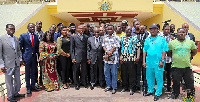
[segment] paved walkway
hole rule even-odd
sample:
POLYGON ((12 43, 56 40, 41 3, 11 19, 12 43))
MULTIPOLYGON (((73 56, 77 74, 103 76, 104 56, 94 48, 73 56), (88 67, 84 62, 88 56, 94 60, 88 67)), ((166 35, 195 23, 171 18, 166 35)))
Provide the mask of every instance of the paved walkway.
MULTIPOLYGON (((116 94, 112 95, 111 92, 104 92, 104 89, 102 89, 99 87, 95 87, 95 89, 93 90, 88 89, 81 87, 80 90, 76 91, 72 85, 69 89, 63 89, 59 91, 49 92, 47 92, 43 90, 39 92, 33 92, 32 95, 29 95, 25 98, 18 99, 19 102, 132 102, 130 101, 139 102, 152 102, 153 100, 153 96, 144 97, 139 91, 137 92, 133 95, 129 95, 129 92, 121 93, 120 90, 121 92, 120 86, 116 94)), ((158 102, 182 102, 183 99, 181 98, 187 93, 181 92, 181 95, 178 100, 177 98, 176 100, 168 99, 168 97, 169 93, 162 92, 164 93, 160 98, 158 102)), ((195 102, 200 102, 200 86, 197 86, 198 84, 195 85, 196 91, 196 97, 195 102)), ((200 72, 200 67, 196 66, 193 66, 193 70, 197 72, 200 72)), ((20 93, 26 93, 25 84, 23 84, 20 93)), ((4 76, 1 72, 0 75, 0 83, 4 82, 4 76)), ((25 72, 24 71, 24 67, 21 68, 21 73, 25 72)), ((22 79, 24 78, 24 74, 21 78, 22 79)), ((200 76, 195 76, 199 78, 200 78, 200 76)), ((24 81, 25 80, 21 81, 24 82, 24 81)), ((4 87, 5 89, 5 84, 4 87)), ((0 100, 1 102, 1 98, 0 100)))
MULTIPOLYGON (((122 89, 118 89, 118 92, 115 94, 114 95, 109 92, 104 92, 104 89, 102 89, 99 87, 98 87, 93 90, 88 89, 81 87, 80 90, 75 90, 74 87, 69 87, 71 88, 63 90, 65 89, 59 91, 49 92, 43 91, 45 90, 38 92, 33 92, 32 96, 27 96, 26 98, 20 99, 18 100, 21 102, 153 102, 153 96, 149 96, 145 97, 138 91, 133 95, 129 95, 129 92, 121 93, 120 90, 122 89)), ((168 98, 169 93, 164 92, 163 94, 158 101, 159 102, 181 102, 183 101, 182 97, 187 93, 181 92, 180 98, 173 100, 168 98)), ((200 102, 200 89, 197 89, 196 87, 196 97, 195 102, 200 102)))

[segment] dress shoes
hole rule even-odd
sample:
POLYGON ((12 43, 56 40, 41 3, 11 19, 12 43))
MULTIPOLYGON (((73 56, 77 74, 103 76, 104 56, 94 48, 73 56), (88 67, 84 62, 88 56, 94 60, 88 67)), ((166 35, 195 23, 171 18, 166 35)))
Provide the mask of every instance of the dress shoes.
POLYGON ((112 92, 112 94, 115 94, 116 93, 116 89, 113 89, 112 92))
POLYGON ((144 94, 144 96, 148 96, 153 95, 153 93, 147 92, 148 93, 144 94))
POLYGON ((137 85, 135 88, 136 91, 139 91, 140 89, 139 85, 138 87, 137 85))
POLYGON ((104 85, 100 85, 100 86, 103 90, 105 87, 104 85))
POLYGON ((27 94, 32 94, 32 92, 29 88, 27 91, 27 94))
POLYGON ((88 88, 88 85, 83 86, 86 88, 88 88))
POLYGON ((133 95, 134 93, 134 92, 131 88, 130 90, 130 95, 133 95))
POLYGON ((106 92, 111 90, 111 88, 106 88, 104 91, 106 92))
POLYGON ((79 90, 80 88, 80 86, 76 86, 75 89, 75 90, 79 90))
POLYGON ((12 102, 16 102, 18 101, 14 98, 7 98, 8 101, 12 102))
POLYGON ((185 92, 186 92, 186 85, 183 85, 182 87, 182 91, 185 92))
POLYGON ((145 86, 143 89, 143 95, 144 97, 146 93, 147 95, 147 88, 145 86))
POLYGON ((170 99, 177 99, 178 97, 178 95, 172 94, 170 94, 172 95, 167 98, 170 99))
POLYGON ((65 89, 69 89, 70 87, 70 85, 67 86, 62 88, 65 89))
POLYGON ((94 89, 94 85, 91 85, 90 89, 93 90, 94 89))
POLYGON ((37 83, 35 83, 35 87, 38 88, 41 86, 37 83))
POLYGON ((32 88, 32 91, 41 91, 41 89, 34 87, 36 88, 32 88))
POLYGON ((155 95, 154 97, 154 101, 157 101, 159 98, 159 96, 155 95))
POLYGON ((124 87, 121 91, 122 94, 124 92, 128 89, 125 88, 124 87))
POLYGON ((18 94, 13 97, 25 97, 25 94, 18 94))

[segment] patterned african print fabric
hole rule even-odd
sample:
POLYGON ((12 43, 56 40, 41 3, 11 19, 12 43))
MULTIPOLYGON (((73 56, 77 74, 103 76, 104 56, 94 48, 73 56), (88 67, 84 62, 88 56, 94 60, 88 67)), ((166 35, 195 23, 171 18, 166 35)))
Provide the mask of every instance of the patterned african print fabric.
POLYGON ((136 53, 137 49, 138 49, 142 46, 141 45, 138 39, 137 40, 137 36, 132 36, 128 37, 124 36, 122 37, 121 38, 121 56, 124 62, 125 61, 135 61, 136 57, 136 53))
POLYGON ((62 86, 62 84, 56 68, 57 64, 56 66, 56 59, 51 59, 47 57, 57 55, 56 51, 57 51, 56 47, 56 43, 50 44, 49 44, 45 42, 41 42, 40 45, 39 52, 40 50, 40 61, 42 61, 42 75, 43 83, 45 87, 48 91, 57 90, 58 92, 62 86))

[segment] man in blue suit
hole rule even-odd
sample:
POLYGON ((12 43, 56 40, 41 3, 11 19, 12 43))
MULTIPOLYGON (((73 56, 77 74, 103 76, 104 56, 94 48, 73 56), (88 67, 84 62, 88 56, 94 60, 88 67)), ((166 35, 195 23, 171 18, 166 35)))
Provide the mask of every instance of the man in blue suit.
POLYGON ((38 35, 34 33, 35 31, 35 24, 31 23, 29 23, 27 27, 28 31, 27 33, 24 33, 20 35, 20 40, 19 38, 20 43, 20 47, 22 54, 22 58, 25 63, 25 77, 27 92, 27 94, 31 94, 32 93, 31 91, 33 90, 38 91, 41 89, 37 89, 35 86, 35 72, 37 68, 37 58, 39 54, 39 42, 38 35), (30 80, 31 78, 31 82, 30 84, 30 80))

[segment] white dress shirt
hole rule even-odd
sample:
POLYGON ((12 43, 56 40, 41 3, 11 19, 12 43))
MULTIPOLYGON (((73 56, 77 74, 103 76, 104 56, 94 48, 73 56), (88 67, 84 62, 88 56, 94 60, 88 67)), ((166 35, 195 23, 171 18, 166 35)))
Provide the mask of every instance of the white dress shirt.
POLYGON ((11 36, 7 34, 7 35, 9 38, 11 42, 14 49, 15 49, 15 45, 14 36, 14 34, 12 38, 11 36))
POLYGON ((187 33, 185 37, 185 38, 190 39, 189 33, 187 33))

